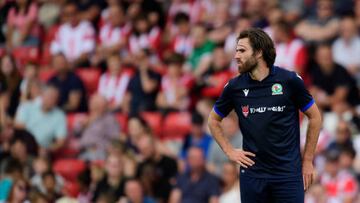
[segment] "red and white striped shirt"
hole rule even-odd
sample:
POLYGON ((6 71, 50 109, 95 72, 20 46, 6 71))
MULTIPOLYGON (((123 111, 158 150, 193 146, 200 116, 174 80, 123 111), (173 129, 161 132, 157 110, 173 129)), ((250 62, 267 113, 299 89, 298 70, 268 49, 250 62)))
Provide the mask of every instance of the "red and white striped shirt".
POLYGON ((304 45, 302 41, 298 39, 294 39, 289 43, 280 43, 276 45, 276 54, 275 65, 278 66, 285 68, 291 71, 296 71, 294 70, 297 66, 297 68, 304 68, 304 67, 306 63, 306 50, 304 45))
POLYGON ((108 73, 104 73, 100 78, 98 88, 98 92, 106 98, 110 103, 117 104, 121 104, 125 95, 129 82, 133 74, 133 72, 128 70, 123 70, 119 75, 115 76, 108 73))
POLYGON ((67 59, 71 62, 75 60, 79 57, 84 53, 89 53, 95 50, 95 32, 91 24, 86 21, 81 21, 75 28, 68 23, 64 24, 60 26, 58 32, 57 32, 54 40, 52 41, 50 50, 51 54, 63 53, 67 59))
POLYGON ((173 40, 172 43, 172 50, 177 53, 182 54, 186 56, 189 56, 191 53, 193 49, 193 41, 190 35, 187 36, 183 35, 176 35, 173 40))
POLYGON ((125 25, 121 27, 114 27, 109 23, 108 23, 101 27, 99 34, 99 41, 102 46, 107 47, 114 46, 112 45, 117 44, 121 42, 126 42, 126 40, 131 30, 131 26, 128 24, 125 25))
POLYGON ((137 36, 134 34, 131 35, 129 39, 129 49, 130 53, 135 54, 139 52, 140 50, 148 48, 149 49, 155 50, 158 48, 160 37, 161 32, 159 28, 157 27, 153 27, 149 33, 143 33, 138 36, 137 36))

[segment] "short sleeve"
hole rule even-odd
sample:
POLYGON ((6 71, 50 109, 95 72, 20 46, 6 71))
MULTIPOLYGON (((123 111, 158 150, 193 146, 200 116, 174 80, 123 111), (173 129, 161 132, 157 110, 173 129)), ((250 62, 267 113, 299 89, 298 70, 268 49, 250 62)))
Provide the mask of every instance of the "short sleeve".
POLYGON ((226 83, 222 92, 220 96, 215 103, 213 109, 217 114, 223 118, 227 116, 231 111, 234 108, 231 96, 231 87, 229 83, 226 83))
POLYGON ((300 76, 294 72, 292 78, 290 79, 291 95, 292 95, 291 98, 297 108, 304 112, 310 108, 315 102, 312 96, 306 88, 304 84, 304 82, 300 76))
POLYGON ((56 132, 55 137, 58 139, 65 138, 67 134, 66 117, 64 113, 59 111, 58 113, 57 111, 58 116, 57 114, 57 123, 55 131, 55 134, 56 132))

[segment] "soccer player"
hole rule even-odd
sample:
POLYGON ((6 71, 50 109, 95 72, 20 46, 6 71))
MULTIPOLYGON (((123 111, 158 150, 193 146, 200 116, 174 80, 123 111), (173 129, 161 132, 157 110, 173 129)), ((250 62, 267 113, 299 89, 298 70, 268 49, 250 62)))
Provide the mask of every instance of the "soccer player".
POLYGON ((267 202, 279 202, 304 203, 304 191, 309 188, 314 179, 313 159, 321 124, 321 116, 313 98, 306 89, 300 76, 295 73, 273 65, 276 55, 273 42, 267 34, 260 29, 252 28, 240 33, 238 37, 235 57, 240 75, 232 79, 226 84, 220 97, 216 102, 208 120, 209 127, 213 136, 230 160, 240 164, 240 177, 241 199, 242 203, 267 202), (224 136, 220 124, 222 119, 234 109, 239 118, 239 123, 243 136, 243 149, 235 149, 224 136), (308 117, 309 121, 305 147, 303 153, 300 152, 299 109, 308 117))

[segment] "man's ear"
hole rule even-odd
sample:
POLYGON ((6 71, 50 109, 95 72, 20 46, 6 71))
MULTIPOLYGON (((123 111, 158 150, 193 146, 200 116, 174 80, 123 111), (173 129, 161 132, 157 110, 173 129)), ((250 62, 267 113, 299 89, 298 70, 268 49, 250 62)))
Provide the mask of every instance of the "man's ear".
POLYGON ((256 52, 255 55, 257 59, 259 59, 263 57, 263 53, 262 50, 260 50, 256 52))

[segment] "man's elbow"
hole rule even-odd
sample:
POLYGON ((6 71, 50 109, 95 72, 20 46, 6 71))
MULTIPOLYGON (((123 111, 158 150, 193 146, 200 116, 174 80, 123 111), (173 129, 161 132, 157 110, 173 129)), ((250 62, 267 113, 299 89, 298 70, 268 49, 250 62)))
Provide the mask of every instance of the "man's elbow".
POLYGON ((212 112, 211 112, 208 118, 208 121, 207 122, 210 129, 211 126, 218 125, 221 123, 222 118, 219 116, 214 114, 216 113, 212 112))

